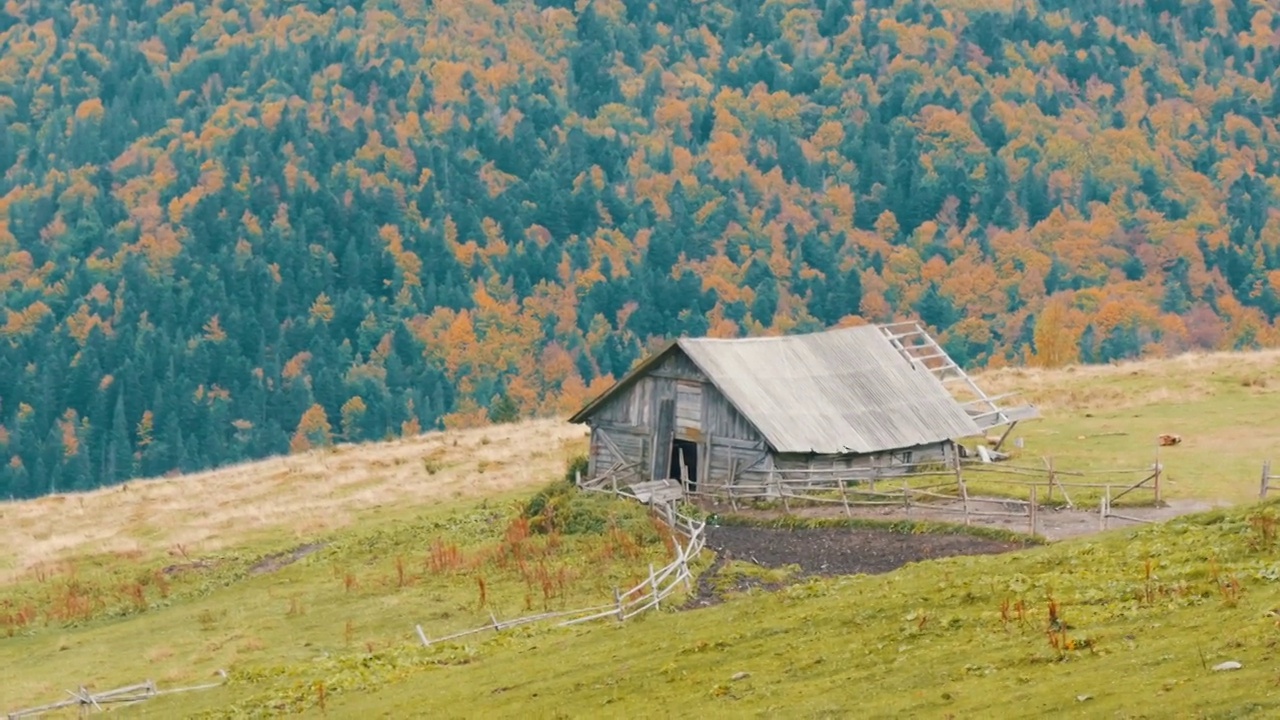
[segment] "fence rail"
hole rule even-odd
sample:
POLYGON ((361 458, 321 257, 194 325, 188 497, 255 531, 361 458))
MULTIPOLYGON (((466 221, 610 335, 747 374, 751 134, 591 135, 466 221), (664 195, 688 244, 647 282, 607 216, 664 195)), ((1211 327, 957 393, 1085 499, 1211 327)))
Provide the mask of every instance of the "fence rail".
POLYGON ((761 500, 780 502, 788 513, 794 503, 842 507, 849 517, 860 507, 902 507, 908 515, 917 510, 955 515, 967 525, 976 520, 996 518, 1024 519, 1031 534, 1038 534, 1040 508, 1059 499, 1070 509, 1097 511, 1105 528, 1111 518, 1145 523, 1144 519, 1115 512, 1114 502, 1135 493, 1149 493, 1153 501, 1159 503, 1164 468, 1158 462, 1146 468, 1112 468, 1084 471, 1058 469, 1047 456, 1040 466, 982 462, 975 460, 895 466, 888 468, 775 470, 746 482, 718 485, 699 484, 694 490, 685 485, 686 497, 726 501, 737 511, 739 503, 761 500))
MULTIPOLYGON (((706 544, 706 523, 678 512, 671 503, 653 506, 655 514, 683 541, 675 544, 676 557, 669 564, 657 569, 650 563, 648 577, 635 586, 625 591, 615 589, 613 602, 589 607, 531 615, 500 622, 491 612, 492 623, 437 638, 429 638, 420 624, 415 626, 415 632, 424 647, 488 631, 498 632, 523 625, 555 620, 558 628, 614 617, 621 622, 660 606, 661 602, 682 587, 692 591, 692 574, 688 563, 699 554, 706 544)), ((615 490, 616 482, 602 476, 580 484, 584 490, 610 493, 639 500, 623 487, 615 490)))
POLYGON ((105 711, 104 706, 119 705, 131 705, 164 695, 216 688, 224 684, 228 674, 220 669, 217 673, 224 679, 220 682, 160 690, 152 680, 99 692, 93 692, 81 686, 74 690, 65 690, 71 698, 57 702, 6 713, 7 720, 19 720, 25 718, 38 717, 47 713, 78 706, 82 715, 90 710, 105 711))

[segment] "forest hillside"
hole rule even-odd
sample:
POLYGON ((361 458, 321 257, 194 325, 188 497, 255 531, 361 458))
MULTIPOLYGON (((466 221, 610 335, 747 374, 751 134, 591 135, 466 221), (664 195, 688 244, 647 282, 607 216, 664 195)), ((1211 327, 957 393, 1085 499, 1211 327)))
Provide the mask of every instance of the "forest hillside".
POLYGON ((1280 39, 1277 0, 1103 2, 1099 0, 821 0, 399 2, 10 0, 0 21, 0 496, 35 496, 309 448, 564 411, 584 401, 665 337, 793 332, 912 316, 925 320, 959 361, 971 367, 1099 361, 1201 348, 1233 349, 1276 344, 1280 297, 1280 134, 1280 39))

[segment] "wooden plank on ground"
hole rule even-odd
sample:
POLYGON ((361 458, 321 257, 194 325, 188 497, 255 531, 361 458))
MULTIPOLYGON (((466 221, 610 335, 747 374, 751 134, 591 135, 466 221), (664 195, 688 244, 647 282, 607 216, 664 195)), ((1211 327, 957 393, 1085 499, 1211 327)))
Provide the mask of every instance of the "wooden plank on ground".
POLYGON ((678 481, 673 479, 660 479, 634 483, 629 486, 631 492, 642 502, 648 504, 666 502, 683 497, 683 489, 678 481))

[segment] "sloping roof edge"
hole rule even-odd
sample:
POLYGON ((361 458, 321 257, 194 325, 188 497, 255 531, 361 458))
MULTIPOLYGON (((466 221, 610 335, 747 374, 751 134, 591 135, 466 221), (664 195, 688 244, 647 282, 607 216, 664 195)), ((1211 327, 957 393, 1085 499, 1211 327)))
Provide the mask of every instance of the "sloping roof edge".
POLYGON ((674 349, 679 346, 680 340, 671 340, 657 351, 637 364, 621 378, 576 413, 568 419, 570 423, 582 423, 599 407, 620 392, 634 384, 644 373, 663 359, 674 349))

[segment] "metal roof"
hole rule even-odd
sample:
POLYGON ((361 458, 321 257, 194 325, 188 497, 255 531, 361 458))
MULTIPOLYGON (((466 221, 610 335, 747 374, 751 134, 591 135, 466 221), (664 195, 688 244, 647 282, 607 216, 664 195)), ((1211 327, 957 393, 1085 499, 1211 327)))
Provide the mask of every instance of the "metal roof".
POLYGON ((931 373, 914 365, 895 348, 878 327, 869 325, 801 335, 737 339, 683 338, 655 354, 572 418, 580 422, 599 404, 643 374, 656 361, 678 347, 707 375, 710 382, 754 425, 777 452, 830 454, 879 452, 983 434, 971 417, 931 373))

